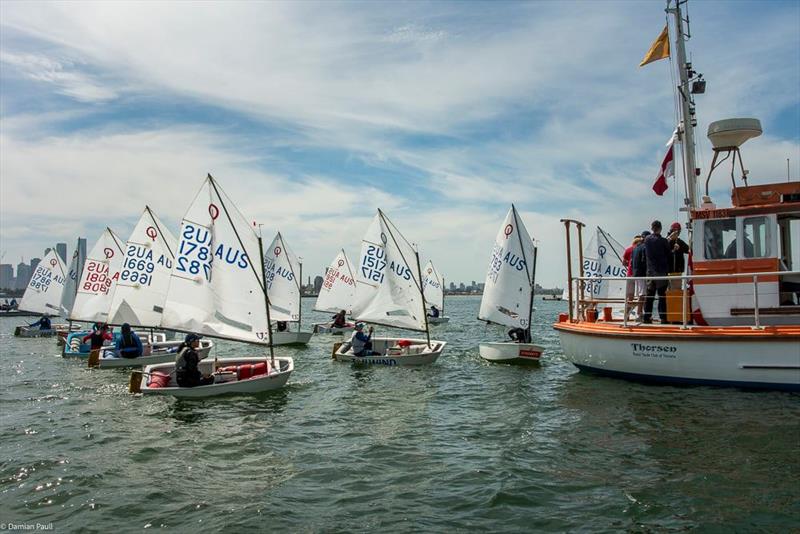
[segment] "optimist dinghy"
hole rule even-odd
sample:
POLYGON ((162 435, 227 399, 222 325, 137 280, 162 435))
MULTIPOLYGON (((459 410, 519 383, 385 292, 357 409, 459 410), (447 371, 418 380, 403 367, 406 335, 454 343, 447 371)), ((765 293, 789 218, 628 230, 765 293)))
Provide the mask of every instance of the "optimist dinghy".
MULTIPOLYGON (((57 316, 67 274, 65 265, 56 251, 52 248, 39 264, 33 274, 19 304, 19 310, 35 313, 45 316, 57 316)), ((56 335, 58 326, 66 325, 51 325, 50 329, 40 329, 39 327, 19 326, 15 329, 14 336, 25 337, 48 337, 56 335)))
MULTIPOLYGON (((325 312, 337 314, 343 309, 349 317, 352 312, 352 306, 355 299, 356 289, 356 284, 352 265, 343 248, 337 255, 326 271, 323 283, 314 307, 315 311, 325 312)), ((350 323, 344 327, 335 327, 332 322, 314 324, 314 333, 342 334, 353 331, 355 324, 350 323)))
POLYGON ((134 371, 131 376, 130 392, 148 395, 171 395, 177 397, 207 397, 227 394, 258 393, 283 387, 294 369, 293 358, 273 356, 269 298, 267 292, 262 243, 245 217, 235 207, 230 199, 209 174, 181 222, 180 237, 161 320, 162 328, 258 345, 261 350, 270 350, 266 355, 218 359, 213 361, 201 360, 200 369, 203 374, 214 373, 215 383, 196 387, 181 387, 176 382, 174 361, 147 366, 143 371, 134 371))
POLYGON ((334 345, 333 356, 335 360, 355 363, 394 366, 413 366, 431 364, 440 356, 446 346, 445 342, 430 339, 427 317, 421 283, 422 279, 418 253, 382 211, 379 210, 362 241, 362 249, 357 276, 357 301, 353 307, 353 316, 358 320, 393 327, 426 332, 426 340, 385 337, 371 339, 373 355, 357 356, 353 353, 351 342, 334 345))
MULTIPOLYGON (((90 358, 89 363, 89 367, 97 367, 101 369, 126 368, 131 368, 144 367, 150 365, 175 361, 181 341, 161 341, 145 345, 143 355, 135 358, 128 358, 120 357, 118 353, 115 349, 104 349, 100 358, 94 361, 90 358)), ((207 358, 214 345, 212 340, 208 339, 202 339, 200 347, 197 351, 201 359, 207 358)))
POLYGON ((302 277, 302 264, 299 259, 288 247, 281 233, 279 231, 264 255, 264 264, 267 292, 269 297, 271 321, 289 324, 297 323, 297 331, 293 331, 289 328, 283 331, 273 331, 272 338, 272 346, 287 345, 306 345, 312 337, 312 332, 302 332, 300 328, 302 318, 300 284, 302 277))
MULTIPOLYGON (((535 284, 536 255, 537 250, 513 204, 496 237, 490 260, 478 318, 486 322, 516 329, 525 333, 525 338, 530 341, 531 318, 535 284)), ((544 350, 541 346, 528 342, 486 342, 479 345, 480 357, 495 363, 537 364, 544 350)))
POLYGON ((433 325, 445 323, 449 322, 449 317, 445 316, 444 311, 444 279, 436 269, 430 260, 423 271, 423 294, 428 307, 434 304, 441 314, 438 317, 428 316, 428 323, 433 325))

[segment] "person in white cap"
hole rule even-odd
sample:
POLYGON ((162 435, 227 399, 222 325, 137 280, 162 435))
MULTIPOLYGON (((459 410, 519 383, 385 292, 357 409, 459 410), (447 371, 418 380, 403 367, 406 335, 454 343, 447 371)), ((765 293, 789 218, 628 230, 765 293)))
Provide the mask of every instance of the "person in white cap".
POLYGON ((372 350, 371 336, 373 332, 373 328, 369 327, 368 334, 363 334, 364 322, 358 322, 355 327, 355 331, 352 335, 350 342, 354 355, 358 357, 369 356, 374 354, 372 350))

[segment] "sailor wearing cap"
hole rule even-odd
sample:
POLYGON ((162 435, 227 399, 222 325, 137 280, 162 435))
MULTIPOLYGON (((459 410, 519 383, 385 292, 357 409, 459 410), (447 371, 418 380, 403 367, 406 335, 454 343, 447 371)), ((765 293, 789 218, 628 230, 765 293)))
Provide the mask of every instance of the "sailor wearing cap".
POLYGON ((371 336, 373 332, 373 328, 369 327, 367 335, 363 331, 365 326, 363 322, 357 322, 350 341, 354 355, 358 357, 369 356, 374 354, 372 350, 371 336))

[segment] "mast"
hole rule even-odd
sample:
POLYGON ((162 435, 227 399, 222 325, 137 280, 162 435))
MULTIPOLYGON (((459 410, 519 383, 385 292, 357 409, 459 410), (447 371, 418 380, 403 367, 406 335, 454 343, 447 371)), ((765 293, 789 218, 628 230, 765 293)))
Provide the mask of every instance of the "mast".
POLYGON ((445 313, 444 312, 445 305, 444 304, 445 300, 444 296, 445 286, 445 280, 443 276, 441 280, 442 288, 441 286, 442 296, 442 307, 441 314, 444 318, 445 313))
POLYGON ((259 248, 259 252, 263 281, 264 279, 263 289, 266 309, 267 319, 268 337, 270 354, 271 364, 274 368, 274 349, 272 340, 272 336, 269 305, 269 301, 266 283, 266 276, 264 260, 262 237, 259 234, 258 238, 259 248))
POLYGON ((425 319, 425 329, 427 341, 427 345, 430 349, 431 345, 430 340, 429 325, 425 299, 424 294, 421 283, 422 279, 420 263, 418 251, 415 250, 415 254, 419 279, 420 283, 418 287, 420 290, 420 294, 423 305, 423 315, 425 319))
MULTIPOLYGON (((533 260, 532 271, 529 276, 530 286, 531 290, 529 302, 529 313, 527 331, 529 340, 531 330, 530 325, 532 317, 532 312, 534 296, 535 280, 535 269, 537 252, 537 248, 534 244, 534 256, 533 260)), ((526 275, 527 273, 528 259, 525 255, 525 249, 520 230, 520 224, 515 205, 512 203, 512 210, 514 219, 514 223, 517 230, 517 235, 520 246, 520 251, 526 266, 526 275)))
POLYGON ((301 330, 302 312, 302 262, 298 261, 299 265, 299 279, 297 283, 298 287, 299 295, 298 300, 299 298, 298 315, 298 332, 302 331, 301 330))
POLYGON ((529 343, 532 340, 531 329, 535 289, 535 277, 537 260, 538 252, 538 247, 534 245, 534 249, 533 264, 531 280, 531 291, 529 307, 529 316, 527 329, 528 333, 528 339, 529 343))
MULTIPOLYGON (((692 64, 686 61, 685 41, 688 37, 683 28, 684 20, 681 13, 681 4, 685 4, 689 0, 676 0, 675 7, 667 7, 666 12, 673 15, 676 34, 675 42, 677 66, 681 83, 677 87, 681 105, 681 120, 679 131, 683 146, 682 150, 684 162, 684 173, 686 180, 687 195, 685 202, 689 209, 697 208, 696 189, 696 173, 695 138, 694 129, 697 123, 695 115, 695 106, 689 84, 690 79, 695 73, 692 69, 692 64)), ((688 29, 688 19, 686 21, 688 29)))

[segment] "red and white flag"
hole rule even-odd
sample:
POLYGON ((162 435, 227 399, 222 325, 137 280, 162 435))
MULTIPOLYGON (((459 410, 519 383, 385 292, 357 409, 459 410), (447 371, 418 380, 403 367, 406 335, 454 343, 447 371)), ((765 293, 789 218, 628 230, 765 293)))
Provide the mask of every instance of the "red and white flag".
POLYGON ((674 133, 667 145, 668 149, 661 165, 660 171, 652 188, 655 193, 661 197, 668 188, 667 178, 674 177, 674 143, 676 135, 674 133))

